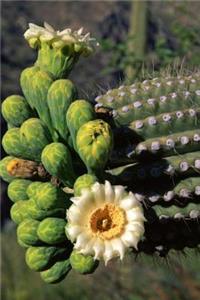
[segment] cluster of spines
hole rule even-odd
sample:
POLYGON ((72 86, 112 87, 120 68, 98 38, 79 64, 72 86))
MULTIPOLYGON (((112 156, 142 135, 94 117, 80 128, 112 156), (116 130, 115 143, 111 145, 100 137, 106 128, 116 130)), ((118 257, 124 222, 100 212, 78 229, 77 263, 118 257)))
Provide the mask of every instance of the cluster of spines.
POLYGON ((178 155, 166 157, 155 161, 151 162, 138 163, 133 165, 129 165, 123 170, 121 174, 119 174, 119 178, 126 183, 142 181, 151 179, 156 180, 160 179, 163 177, 182 177, 194 175, 199 176, 200 172, 200 150, 195 152, 187 153, 182 155, 178 155))
MULTIPOLYGON (((163 78, 161 79, 155 78, 151 80, 146 80, 141 83, 135 83, 129 86, 122 85, 117 89, 110 90, 104 95, 97 96, 95 100, 98 106, 104 106, 112 108, 114 111, 125 106, 133 103, 137 101, 146 100, 146 102, 151 99, 157 98, 157 100, 155 99, 155 102, 165 102, 167 99, 166 95, 170 95, 168 97, 173 99, 178 96, 181 96, 186 98, 191 94, 189 93, 194 93, 193 96, 199 96, 200 92, 198 87, 199 85, 199 74, 194 74, 196 75, 186 77, 178 78, 163 78)), ((152 106, 152 101, 149 101, 149 105, 152 106)), ((117 111, 113 113, 117 115, 117 111)))
POLYGON ((200 242, 199 226, 197 226, 198 223, 196 218, 187 218, 189 217, 183 218, 163 217, 161 218, 153 218, 152 221, 145 224, 145 235, 143 241, 140 242, 138 246, 138 251, 143 252, 149 254, 156 254, 163 257, 167 255, 170 250, 174 250, 183 251, 186 247, 198 249, 200 242))
POLYGON ((181 132, 194 129, 199 129, 200 125, 200 108, 194 109, 190 108, 182 111, 181 110, 160 114, 156 116, 150 116, 142 120, 138 120, 130 123, 129 128, 135 132, 139 136, 143 139, 146 139, 155 137, 159 137, 173 133, 181 132))
POLYGON ((148 139, 143 142, 141 142, 128 153, 128 157, 132 157, 144 155, 149 153, 152 154, 157 154, 161 153, 163 157, 164 156, 174 155, 178 153, 181 154, 194 151, 199 151, 200 149, 200 129, 195 129, 197 130, 190 130, 176 133, 169 135, 153 138, 148 139))

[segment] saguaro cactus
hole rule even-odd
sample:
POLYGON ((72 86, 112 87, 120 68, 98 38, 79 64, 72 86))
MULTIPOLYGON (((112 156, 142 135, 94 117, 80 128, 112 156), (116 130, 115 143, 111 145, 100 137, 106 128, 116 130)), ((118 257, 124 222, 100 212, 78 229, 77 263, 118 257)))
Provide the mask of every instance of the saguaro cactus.
POLYGON ((81 30, 73 33, 69 28, 59 33, 46 23, 44 28, 31 24, 25 36, 31 46, 38 49, 38 58, 34 66, 22 72, 21 83, 24 96, 13 96, 6 98, 3 104, 3 115, 10 128, 3 137, 3 146, 8 155, 0 161, 0 176, 9 183, 8 194, 13 204, 11 211, 11 218, 17 225, 17 239, 20 246, 27 248, 25 257, 27 264, 31 269, 40 273, 42 279, 48 283, 55 283, 64 279, 72 268, 82 274, 92 273, 98 266, 99 259, 107 264, 113 257, 119 257, 122 261, 127 251, 136 253, 143 252, 150 254, 158 251, 163 257, 172 249, 181 250, 185 247, 198 247, 200 240, 199 232, 200 170, 200 73, 189 76, 150 79, 128 86, 122 86, 97 97, 95 106, 83 99, 77 99, 77 90, 74 84, 66 77, 81 54, 89 54, 93 48, 95 41, 87 35, 83 36, 81 30))

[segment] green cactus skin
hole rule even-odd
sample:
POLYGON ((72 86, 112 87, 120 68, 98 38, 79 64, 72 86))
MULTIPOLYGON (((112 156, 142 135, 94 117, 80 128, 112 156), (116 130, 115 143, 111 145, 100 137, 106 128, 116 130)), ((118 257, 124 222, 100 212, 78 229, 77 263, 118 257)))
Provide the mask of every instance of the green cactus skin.
POLYGON ((168 176, 172 177, 175 176, 198 175, 200 171, 200 150, 195 152, 189 153, 181 155, 167 157, 157 161, 148 163, 142 164, 127 165, 127 168, 123 167, 119 173, 115 173, 116 170, 108 172, 113 175, 117 174, 124 183, 130 182, 134 182, 135 180, 139 180, 158 179, 164 176, 168 176))
POLYGON ((11 201, 16 202, 20 200, 27 200, 28 196, 26 192, 28 187, 32 182, 30 180, 22 179, 14 179, 8 186, 8 191, 7 189, 8 197, 9 197, 11 201))
POLYGON ((145 140, 145 141, 138 144, 134 150, 128 153, 128 157, 133 158, 142 154, 148 153, 157 154, 162 154, 163 157, 171 155, 187 153, 188 152, 199 151, 200 149, 200 130, 196 130, 184 131, 166 136, 149 139, 145 140))
POLYGON ((68 131, 66 119, 66 113, 70 105, 77 97, 77 92, 76 88, 70 80, 69 80, 59 79, 61 80, 56 80, 51 86, 48 91, 47 100, 53 127, 59 134, 62 139, 66 142, 67 142, 68 135, 68 131))
POLYGON ((87 122, 95 119, 95 114, 93 106, 87 101, 85 100, 77 100, 71 104, 68 110, 66 115, 67 125, 70 132, 70 133, 73 143, 74 148, 77 152, 76 139, 77 133, 80 127, 87 122))
POLYGON ((34 198, 32 198, 26 201, 26 206, 28 217, 35 220, 41 221, 48 217, 52 217, 65 218, 66 210, 61 208, 57 208, 48 210, 43 210, 38 207, 36 202, 34 198))
POLYGON ((7 128, 8 130, 12 128, 13 128, 17 127, 11 124, 12 123, 7 123, 7 128))
POLYGON ((77 178, 76 182, 75 180, 74 189, 74 195, 76 196, 80 196, 81 194, 81 190, 85 188, 90 188, 90 186, 91 186, 97 181, 98 181, 97 177, 93 175, 89 174, 85 174, 77 178))
POLYGON ((42 162, 46 170, 53 176, 55 176, 59 178, 63 183, 65 185, 70 186, 68 187, 73 187, 73 186, 76 176, 73 168, 71 155, 69 149, 64 144, 60 143, 51 143, 44 148, 41 158, 42 158, 42 162))
POLYGON ((174 182, 170 183, 169 182, 161 183, 159 181, 159 186, 153 188, 152 185, 142 185, 139 189, 135 187, 131 190, 137 195, 135 196, 139 198, 139 200, 144 202, 148 202, 148 206, 153 206, 159 203, 165 207, 173 204, 179 207, 185 206, 188 202, 192 203, 193 202, 197 203, 199 201, 200 191, 200 177, 188 177, 188 178, 181 180, 177 183, 174 182))
POLYGON ((41 277, 43 281, 50 284, 54 284, 59 282, 63 280, 67 275, 71 269, 71 267, 69 259, 66 259, 68 260, 59 261, 54 264, 51 268, 40 273, 41 277))
POLYGON ((35 220, 40 221, 41 221, 49 217, 65 218, 66 212, 66 210, 62 208, 56 208, 48 210, 44 210, 39 208, 36 203, 35 198, 32 198, 27 201, 26 202, 26 206, 28 217, 35 220))
POLYGON ((26 100, 24 97, 17 95, 13 95, 8 97, 3 101, 2 106, 2 114, 7 123, 14 127, 18 127, 26 120, 32 117, 33 115, 33 113, 26 100))
POLYGON ((17 238, 17 242, 22 248, 26 248, 26 249, 30 247, 30 245, 28 245, 20 240, 21 239, 17 238))
POLYGON ((66 252, 66 248, 59 247, 55 247, 41 246, 39 247, 32 247, 28 248, 25 255, 25 259, 27 264, 30 269, 36 271, 36 272, 40 272, 46 270, 51 267, 54 263, 55 259, 61 255, 66 252))
POLYGON ((40 185, 41 186, 43 183, 39 181, 34 181, 36 182, 33 182, 28 186, 26 191, 28 198, 31 198, 35 196, 36 194, 36 192, 40 185))
POLYGON ((4 157, 1 161, 0 159, 0 176, 3 180, 7 182, 11 182, 14 178, 15 180, 15 177, 10 175, 7 170, 7 166, 9 162, 10 163, 14 158, 13 156, 8 156, 4 157))
POLYGON ((19 224, 26 219, 30 217, 29 216, 27 209, 27 205, 26 202, 29 202, 27 201, 21 200, 12 205, 10 212, 11 219, 17 224, 19 224))
POLYGON ((51 119, 50 116, 49 109, 47 103, 47 96, 48 90, 53 82, 53 78, 50 74, 43 71, 39 69, 39 67, 35 66, 34 67, 30 67, 25 69, 21 74, 20 81, 22 90, 28 102, 32 109, 35 108, 40 118, 47 126, 50 132, 52 133, 51 119))
MULTIPOLYGON (((180 183, 176 185, 174 189, 175 194, 181 197, 191 198, 191 193, 192 194, 195 194, 196 196, 200 196, 200 177, 192 177, 183 180, 179 182, 180 183)), ((191 200, 193 199, 189 199, 191 200)))
POLYGON ((71 70, 74 65, 78 60, 80 55, 80 53, 76 52, 75 53, 72 45, 67 45, 62 48, 55 48, 45 42, 42 42, 40 46, 38 53, 38 57, 36 63, 36 65, 40 67, 43 70, 52 74, 55 79, 64 78, 69 74, 71 70))
POLYGON ((37 234, 37 230, 40 223, 41 222, 34 220, 30 219, 26 219, 22 221, 17 228, 17 235, 18 239, 24 243, 30 246, 38 245, 41 244, 37 234))
POLYGON ((43 122, 39 119, 35 118, 32 118, 27 120, 21 125, 20 130, 20 138, 22 143, 32 157, 32 159, 37 161, 41 161, 41 153, 45 146, 51 142, 51 137, 50 137, 48 129, 43 122))
POLYGON ((72 268, 73 269, 79 273, 82 274, 90 274, 94 272, 98 266, 99 264, 100 263, 91 256, 87 255, 88 256, 79 253, 75 250, 71 253, 70 257, 70 261, 72 268))
POLYGON ((109 125, 102 120, 98 119, 93 121, 90 121, 81 126, 77 134, 76 142, 79 155, 85 164, 88 170, 88 173, 92 173, 97 174, 102 171, 106 164, 110 154, 112 148, 113 142, 113 138, 111 129, 109 125))
POLYGON ((169 207, 165 208, 159 205, 154 206, 154 209, 157 215, 160 219, 164 217, 181 218, 187 217, 190 218, 198 218, 200 215, 200 204, 189 203, 186 207, 181 208, 173 205, 169 207))
POLYGON ((29 156, 25 148, 21 142, 20 139, 20 129, 18 128, 10 128, 4 135, 2 141, 2 145, 6 153, 13 156, 18 157, 30 158, 30 154, 29 156))
MULTIPOLYGON (((153 99, 159 97, 162 102, 164 98, 171 93, 173 97, 175 91, 179 96, 183 91, 183 98, 191 95, 187 93, 195 92, 194 98, 199 97, 198 92, 200 81, 200 77, 198 73, 193 76, 183 77, 177 78, 179 77, 163 78, 155 78, 151 80, 146 80, 142 83, 138 82, 133 84, 129 86, 120 86, 119 88, 107 91, 106 95, 100 95, 95 99, 98 106, 102 106, 109 107, 115 110, 122 107, 133 103, 141 99, 146 100, 153 99)), ((117 111, 114 115, 114 118, 117 117, 117 111)))
POLYGON ((152 98, 145 100, 136 101, 130 104, 128 104, 119 108, 114 112, 116 112, 115 123, 122 125, 127 125, 132 122, 138 120, 144 119, 151 115, 154 116, 168 112, 171 112, 179 110, 184 110, 189 108, 197 109, 200 104, 200 97, 196 95, 197 94, 191 91, 190 96, 185 96, 185 92, 178 93, 180 94, 174 93, 169 94, 166 96, 162 96, 159 98, 152 98))
POLYGON ((65 234, 65 230, 66 222, 64 219, 56 218, 47 218, 40 222, 37 232, 37 233, 41 241, 42 241, 48 244, 53 245, 59 243, 65 242, 67 239, 65 234))
POLYGON ((69 196, 65 193, 59 188, 55 186, 49 182, 45 183, 44 183, 38 187, 35 197, 34 196, 37 205, 40 209, 45 210, 49 210, 59 208, 64 208, 66 209, 71 204, 69 200, 69 196))
POLYGON ((143 120, 138 120, 131 123, 130 124, 129 128, 135 132, 139 136, 144 139, 145 139, 167 135, 170 133, 175 133, 189 130, 200 129, 200 108, 197 109, 190 109, 182 111, 177 111, 156 116, 152 116, 147 118, 143 120))

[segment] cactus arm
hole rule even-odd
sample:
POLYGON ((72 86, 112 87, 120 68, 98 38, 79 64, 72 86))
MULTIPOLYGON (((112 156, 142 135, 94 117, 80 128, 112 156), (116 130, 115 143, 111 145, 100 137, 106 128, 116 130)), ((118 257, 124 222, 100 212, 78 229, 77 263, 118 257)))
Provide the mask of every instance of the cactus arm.
POLYGON ((158 155, 162 155, 163 157, 172 155, 177 154, 181 154, 189 152, 199 151, 200 149, 200 129, 195 129, 197 130, 184 131, 169 135, 145 140, 144 142, 138 143, 136 147, 133 147, 133 150, 128 153, 127 155, 129 158, 133 158, 143 156, 150 154, 158 155))
MULTIPOLYGON (((148 109, 153 109, 152 101, 147 102, 150 99, 155 99, 154 104, 155 102, 156 107, 163 109, 168 107, 167 101, 175 105, 179 105, 174 100, 180 97, 186 106, 188 101, 192 107, 196 101, 199 103, 200 94, 199 93, 200 77, 198 73, 191 76, 182 77, 178 78, 174 77, 168 78, 155 78, 151 80, 146 80, 142 83, 138 82, 131 85, 123 85, 116 89, 111 90, 107 91, 105 95, 99 95, 95 100, 99 106, 109 107, 115 110, 122 108, 122 107, 130 104, 131 105, 139 100, 140 101, 145 101, 141 104, 150 103, 148 109)), ((116 115, 117 117, 117 110, 116 115)))
POLYGON ((195 129, 199 129, 200 125, 200 108, 195 109, 189 109, 182 111, 177 111, 169 113, 161 114, 157 116, 151 116, 142 120, 138 120, 131 123, 130 124, 129 128, 134 131, 137 135, 142 137, 144 139, 163 136, 172 133, 176 133, 182 131, 190 130, 195 129))
POLYGON ((147 19, 148 5, 147 1, 131 1, 131 8, 130 15, 129 20, 130 18, 129 31, 130 41, 128 41, 128 50, 135 58, 135 62, 131 65, 127 66, 126 71, 125 69, 126 76, 129 81, 134 79, 140 69, 145 53, 146 41, 147 23, 147 19))

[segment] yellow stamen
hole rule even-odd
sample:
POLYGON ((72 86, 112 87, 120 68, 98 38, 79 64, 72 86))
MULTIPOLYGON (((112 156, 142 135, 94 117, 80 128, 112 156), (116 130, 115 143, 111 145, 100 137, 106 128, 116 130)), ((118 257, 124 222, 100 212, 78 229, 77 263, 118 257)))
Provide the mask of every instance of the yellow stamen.
POLYGON ((106 204, 102 207, 95 210, 90 216, 89 221, 91 230, 93 234, 104 240, 109 240, 115 237, 120 235, 124 229, 126 222, 125 212, 119 207, 113 204, 108 203, 110 204, 106 204))

